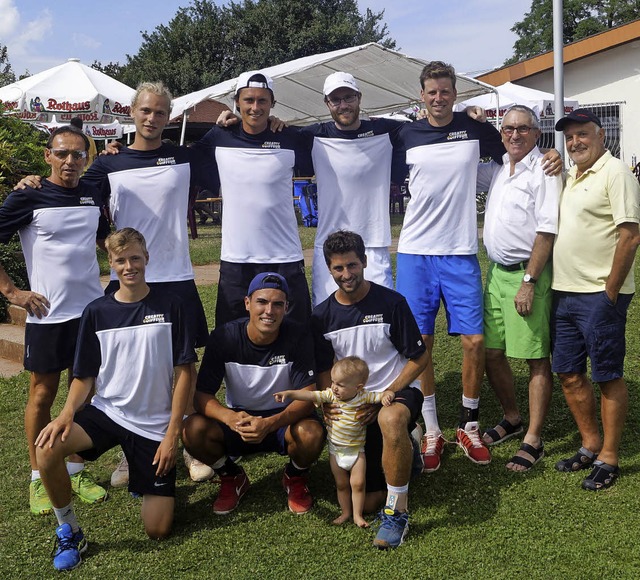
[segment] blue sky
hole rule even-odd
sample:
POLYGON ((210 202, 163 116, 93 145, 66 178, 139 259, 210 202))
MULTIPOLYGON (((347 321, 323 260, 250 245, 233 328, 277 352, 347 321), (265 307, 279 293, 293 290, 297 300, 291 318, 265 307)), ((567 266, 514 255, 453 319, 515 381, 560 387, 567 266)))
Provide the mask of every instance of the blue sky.
MULTIPOLYGON (((142 42, 141 31, 152 32, 159 24, 167 24, 180 6, 187 6, 190 0, 130 0, 88 1, 66 0, 55 2, 35 0, 0 0, 0 43, 8 47, 10 64, 18 75, 28 70, 32 74, 62 63, 73 56, 89 66, 95 60, 125 62, 125 54, 136 54, 142 42)), ((460 73, 499 67, 511 54, 515 36, 509 29, 530 9, 531 0, 451 0, 440 2, 429 0, 358 0, 362 12, 368 7, 375 11, 385 10, 385 17, 391 36, 396 39, 402 53, 420 58, 444 60, 452 63, 460 73)))

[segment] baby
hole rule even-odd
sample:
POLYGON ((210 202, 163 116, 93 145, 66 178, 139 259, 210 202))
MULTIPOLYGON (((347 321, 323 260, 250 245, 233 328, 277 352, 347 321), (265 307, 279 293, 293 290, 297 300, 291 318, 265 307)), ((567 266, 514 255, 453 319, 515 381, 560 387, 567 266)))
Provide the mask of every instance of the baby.
POLYGON ((290 390, 279 392, 274 395, 277 402, 283 402, 288 399, 295 400, 311 401, 317 404, 328 403, 338 403, 341 413, 339 420, 333 420, 327 424, 330 459, 330 466, 336 482, 338 502, 342 513, 332 523, 339 525, 353 518, 354 523, 360 527, 369 527, 363 516, 365 492, 366 461, 364 451, 366 428, 355 416, 361 404, 380 403, 388 407, 392 402, 396 393, 389 390, 381 392, 365 392, 364 387, 369 375, 369 370, 366 362, 355 356, 349 356, 336 362, 331 371, 331 388, 322 391, 290 390))

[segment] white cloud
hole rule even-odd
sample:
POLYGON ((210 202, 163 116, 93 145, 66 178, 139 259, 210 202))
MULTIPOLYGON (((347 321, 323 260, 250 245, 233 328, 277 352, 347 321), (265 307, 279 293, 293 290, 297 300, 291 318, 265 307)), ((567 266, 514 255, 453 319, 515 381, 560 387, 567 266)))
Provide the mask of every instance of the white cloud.
POLYGON ((72 37, 73 43, 74 45, 82 48, 97 49, 101 47, 103 44, 94 38, 82 33, 74 33, 72 37))

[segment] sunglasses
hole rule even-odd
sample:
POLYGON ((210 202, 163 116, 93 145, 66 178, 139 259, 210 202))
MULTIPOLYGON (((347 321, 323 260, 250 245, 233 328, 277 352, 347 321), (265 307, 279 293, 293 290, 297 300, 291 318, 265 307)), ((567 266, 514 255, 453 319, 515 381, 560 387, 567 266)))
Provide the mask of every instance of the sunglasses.
POLYGON ((70 154, 74 160, 87 159, 87 150, 78 150, 56 149, 53 148, 49 149, 50 153, 60 160, 65 160, 70 154))

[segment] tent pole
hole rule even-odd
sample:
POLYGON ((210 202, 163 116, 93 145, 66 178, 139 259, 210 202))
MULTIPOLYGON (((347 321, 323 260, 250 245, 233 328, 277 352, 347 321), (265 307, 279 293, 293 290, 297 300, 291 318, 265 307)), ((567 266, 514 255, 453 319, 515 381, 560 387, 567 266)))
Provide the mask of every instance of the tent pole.
POLYGON ((180 141, 180 146, 184 145, 185 135, 186 131, 186 127, 189 109, 186 109, 183 113, 183 119, 181 132, 180 141))
MULTIPOLYGON (((553 0, 553 36, 554 58, 554 94, 555 124, 564 116, 564 81, 563 58, 563 0, 553 0)), ((555 148, 560 154, 564 164, 565 158, 564 136, 562 132, 555 131, 555 148)))

